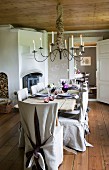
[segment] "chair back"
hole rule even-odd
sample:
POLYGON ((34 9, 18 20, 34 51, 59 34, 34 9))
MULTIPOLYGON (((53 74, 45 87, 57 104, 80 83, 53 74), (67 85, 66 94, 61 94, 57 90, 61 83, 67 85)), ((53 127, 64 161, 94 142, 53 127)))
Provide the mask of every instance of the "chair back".
POLYGON ((17 93, 17 95, 18 101, 22 101, 28 98, 28 88, 22 88, 24 89, 20 89, 17 93))
POLYGON ((44 83, 42 82, 41 82, 37 84, 38 86, 38 90, 39 92, 45 89, 44 83))
POLYGON ((35 85, 31 86, 31 94, 34 95, 39 92, 38 85, 35 85))
POLYGON ((32 86, 31 87, 31 91, 32 95, 34 95, 39 92, 45 89, 44 82, 43 84, 42 82, 32 86))
MULTIPOLYGON (((47 168, 53 170, 58 169, 58 166, 56 160, 56 152, 53 148, 55 128, 56 126, 56 119, 58 111, 58 104, 56 103, 45 103, 31 104, 20 101, 18 102, 21 118, 21 122, 24 130, 25 136, 25 149, 26 155, 28 155, 30 156, 29 154, 30 152, 28 151, 34 150, 35 160, 37 156, 38 157, 38 161, 35 162, 36 166, 40 168, 41 165, 41 168, 46 170, 47 168)), ((27 167, 34 164, 33 161, 31 164, 30 162, 32 161, 32 157, 31 155, 31 160, 28 156, 27 157, 26 163, 30 160, 30 161, 27 167)))
POLYGON ((81 101, 81 109, 80 107, 81 111, 80 109, 81 112, 79 120, 83 122, 85 121, 85 118, 87 113, 88 101, 88 87, 84 87, 83 90, 85 92, 82 92, 81 101))

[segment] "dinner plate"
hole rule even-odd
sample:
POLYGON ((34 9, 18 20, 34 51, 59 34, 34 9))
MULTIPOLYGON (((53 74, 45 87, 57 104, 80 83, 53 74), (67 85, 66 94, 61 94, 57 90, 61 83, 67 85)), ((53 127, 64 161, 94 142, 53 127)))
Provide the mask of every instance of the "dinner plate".
POLYGON ((48 95, 48 94, 36 93, 36 95, 34 96, 39 97, 47 97, 48 95))
POLYGON ((45 94, 37 93, 31 96, 30 97, 30 98, 41 97, 48 97, 48 94, 45 94))
POLYGON ((61 94, 57 94, 58 97, 73 97, 69 94, 67 93, 63 93, 61 94))

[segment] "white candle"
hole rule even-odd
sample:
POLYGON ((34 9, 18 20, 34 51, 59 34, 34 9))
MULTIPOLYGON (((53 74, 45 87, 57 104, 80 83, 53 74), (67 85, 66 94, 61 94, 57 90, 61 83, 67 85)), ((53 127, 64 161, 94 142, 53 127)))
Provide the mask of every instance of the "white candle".
POLYGON ((67 44, 65 39, 65 49, 67 49, 67 44))
POLYGON ((33 48, 35 51, 35 41, 33 39, 33 48))
POLYGON ((72 36, 72 47, 74 47, 73 35, 72 36))
POLYGON ((50 45, 50 53, 51 51, 51 43, 50 45))
POLYGON ((81 54, 83 53, 79 52, 79 56, 83 55, 81 54))
POLYGON ((82 46, 82 35, 80 35, 80 40, 82 46))
POLYGON ((52 42, 54 45, 54 32, 52 30, 52 42))
POLYGON ((42 38, 40 38, 40 42, 41 46, 39 47, 42 47, 42 38))
POLYGON ((84 41, 83 43, 82 46, 83 44, 82 51, 84 51, 84 41))
POLYGON ((74 56, 77 56, 77 53, 75 51, 74 56))

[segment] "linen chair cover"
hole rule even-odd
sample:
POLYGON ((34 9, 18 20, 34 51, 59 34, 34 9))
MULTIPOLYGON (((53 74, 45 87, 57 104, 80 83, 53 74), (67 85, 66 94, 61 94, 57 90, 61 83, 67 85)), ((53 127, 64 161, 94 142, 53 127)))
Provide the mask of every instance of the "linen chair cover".
POLYGON ((17 95, 18 101, 22 101, 28 98, 28 89, 26 88, 22 88, 24 89, 20 89, 17 93, 17 95))
POLYGON ((38 86, 38 90, 39 92, 45 89, 44 83, 42 82, 41 82, 37 84, 38 86))
POLYGON ((38 85, 34 85, 32 86, 31 87, 31 94, 34 95, 39 92, 39 88, 38 85))
POLYGON ((85 92, 82 92, 82 96, 81 101, 82 101, 81 105, 82 109, 82 113, 80 117, 80 121, 83 122, 84 122, 84 126, 86 134, 90 133, 89 132, 89 129, 88 120, 89 122, 88 118, 88 114, 87 110, 88 106, 88 89, 87 85, 85 86, 84 86, 82 90, 85 92))
POLYGON ((44 83, 38 83, 38 84, 31 86, 31 91, 32 95, 34 95, 39 92, 45 89, 44 83))
MULTIPOLYGON (((17 93, 17 97, 18 101, 22 101, 28 98, 28 88, 22 88, 24 89, 20 89, 17 93)), ((18 130, 19 130, 19 142, 18 147, 24 147, 25 143, 24 138, 24 134, 23 129, 21 124, 20 122, 20 126, 18 130)))
POLYGON ((35 164, 37 166, 38 170, 58 170, 58 166, 62 163, 63 159, 63 127, 60 125, 56 126, 57 111, 58 105, 57 103, 50 103, 44 104, 46 103, 37 104, 33 104, 25 103, 20 101, 18 104, 19 104, 20 113, 21 115, 21 119, 22 125, 24 129, 25 141, 25 151, 24 158, 26 166, 26 168, 24 164, 25 169, 29 168, 30 166, 30 170, 35 164))
POLYGON ((88 90, 86 89, 85 88, 86 92, 82 92, 81 105, 79 113, 77 118, 76 120, 73 116, 74 112, 70 113, 70 117, 68 113, 65 113, 68 115, 65 117, 60 116, 59 119, 60 124, 63 125, 64 131, 63 129, 64 134, 63 139, 64 137, 64 145, 67 147, 69 147, 79 151, 84 151, 86 150, 86 146, 93 146, 89 144, 85 139, 85 132, 86 130, 88 134, 88 120, 86 120, 87 115, 88 117, 86 110, 87 110, 88 100, 88 90))

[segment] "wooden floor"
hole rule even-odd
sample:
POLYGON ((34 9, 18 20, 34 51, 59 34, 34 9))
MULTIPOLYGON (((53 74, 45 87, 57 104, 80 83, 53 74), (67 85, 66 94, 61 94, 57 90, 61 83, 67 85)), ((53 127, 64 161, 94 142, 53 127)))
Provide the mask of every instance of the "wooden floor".
MULTIPOLYGON (((77 155, 74 155, 66 153, 64 155, 64 161, 62 165, 60 166, 59 170, 109 170, 109 105, 104 104, 102 103, 94 102, 90 102, 89 105, 91 109, 89 113, 89 122, 91 133, 87 138, 88 141, 94 146, 93 148, 89 147, 84 153, 78 152, 77 155)), ((19 131, 18 133, 19 121, 19 115, 18 111, 13 113, 5 114, 0 114, 0 170, 23 170, 23 149, 19 149, 18 146, 18 139, 19 131)))

